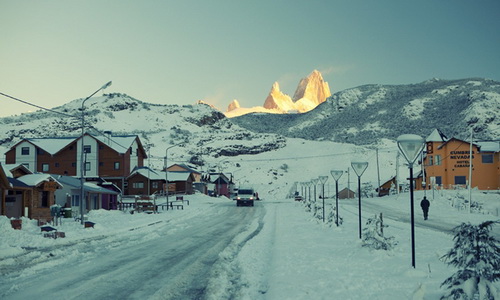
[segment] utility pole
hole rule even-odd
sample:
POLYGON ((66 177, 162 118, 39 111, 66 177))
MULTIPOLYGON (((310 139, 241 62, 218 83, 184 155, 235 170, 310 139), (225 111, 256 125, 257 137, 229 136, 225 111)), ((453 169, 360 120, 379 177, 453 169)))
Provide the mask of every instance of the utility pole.
POLYGON ((469 165, 469 213, 471 213, 471 204, 472 198, 471 193, 472 195, 472 177, 473 157, 472 153, 473 137, 473 129, 471 126, 470 138, 469 165))
POLYGON ((396 189, 398 195, 399 193, 399 181, 398 177, 399 171, 399 159, 400 153, 398 150, 396 158, 396 179, 395 177, 396 185, 396 189))
POLYGON ((378 197, 380 197, 381 184, 380 183, 380 178, 379 161, 378 148, 376 148, 376 157, 377 169, 378 183, 378 187, 377 189, 378 193, 378 197))

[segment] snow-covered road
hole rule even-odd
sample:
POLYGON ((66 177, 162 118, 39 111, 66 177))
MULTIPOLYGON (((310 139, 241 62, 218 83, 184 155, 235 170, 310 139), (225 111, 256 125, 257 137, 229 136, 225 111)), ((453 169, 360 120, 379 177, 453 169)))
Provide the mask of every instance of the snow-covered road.
MULTIPOLYGON (((394 249, 387 251, 375 251, 363 247, 358 235, 357 199, 339 201, 343 223, 340 227, 322 222, 306 211, 304 204, 274 193, 263 193, 265 200, 256 203, 255 207, 236 207, 234 202, 224 197, 213 198, 202 195, 189 195, 190 204, 183 210, 162 211, 158 214, 131 214, 118 211, 91 211, 88 219, 97 223, 94 229, 85 229, 72 219, 65 219, 58 229, 67 233, 65 238, 55 240, 42 237, 36 222, 24 219, 22 230, 13 230, 7 217, 0 218, 1 237, 0 242, 0 299, 195 299, 218 300, 230 299, 259 300, 292 299, 296 300, 323 299, 439 299, 444 292, 440 284, 455 271, 440 258, 454 245, 449 230, 464 221, 477 224, 486 220, 498 220, 498 215, 471 213, 450 206, 448 195, 456 192, 445 193, 431 200, 430 219, 424 222, 419 207, 415 207, 416 268, 411 267, 410 235, 408 194, 378 198, 363 198, 363 228, 367 218, 382 212, 387 226, 383 233, 399 242, 394 249)), ((498 194, 475 193, 474 198, 491 207, 497 207, 498 194)), ((326 204, 330 210, 334 200, 328 199, 326 204)), ((423 195, 417 192, 414 199, 421 199, 423 195)), ((498 225, 492 232, 498 234, 498 225)))
MULTIPOLYGON (((263 206, 247 207, 237 207, 231 202, 209 203, 204 209, 211 211, 203 214, 188 215, 173 228, 168 220, 154 222, 116 235, 104 236, 82 240, 87 245, 83 248, 80 243, 60 247, 56 246, 32 250, 23 255, 16 257, 11 268, 3 266, 0 289, 6 298, 13 299, 33 299, 43 295, 49 295, 54 299, 202 299, 214 265, 219 258, 219 254, 239 235, 253 236, 261 227, 249 228, 254 219, 262 219, 264 212, 263 206), (34 261, 31 257, 38 257, 34 261)), ((241 248, 246 239, 239 242, 241 248)))

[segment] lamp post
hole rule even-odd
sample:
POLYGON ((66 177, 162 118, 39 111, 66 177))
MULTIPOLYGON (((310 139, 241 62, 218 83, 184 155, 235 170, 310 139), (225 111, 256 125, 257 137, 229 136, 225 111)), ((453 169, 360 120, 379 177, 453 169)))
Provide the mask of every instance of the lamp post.
POLYGON ((327 180, 328 180, 328 176, 319 176, 319 181, 321 182, 322 186, 322 198, 323 218, 323 222, 325 222, 325 200, 324 187, 327 180))
POLYGON ((84 197, 84 170, 85 166, 84 157, 84 132, 85 128, 84 117, 84 106, 85 102, 98 92, 107 88, 112 84, 112 81, 109 81, 89 96, 82 101, 81 110, 81 137, 80 160, 80 185, 81 183, 80 192, 80 206, 81 220, 81 224, 84 225, 84 215, 86 203, 84 197))
POLYGON ((149 197, 151 195, 150 186, 151 186, 150 179, 150 151, 151 147, 154 147, 154 144, 149 143, 147 144, 146 145, 148 153, 148 178, 147 182, 148 184, 147 190, 148 194, 149 197))
POLYGON ((168 196, 169 192, 168 175, 168 169, 167 171, 168 165, 168 150, 172 148, 183 144, 181 143, 179 143, 166 148, 165 163, 165 170, 166 188, 166 198, 167 206, 168 208, 168 203, 169 201, 168 196))
POLYGON ((424 139, 418 135, 410 134, 402 134, 397 139, 398 148, 405 158, 407 160, 410 174, 409 181, 410 179, 410 207, 411 229, 411 237, 412 267, 415 268, 415 250, 414 217, 414 211, 413 178, 413 165, 416 159, 419 155, 423 149, 424 145, 424 139))
POLYGON ((362 232, 361 213, 361 189, 360 184, 361 186, 361 181, 360 179, 362 175, 368 166, 368 162, 360 160, 355 160, 351 162, 351 166, 354 170, 356 174, 358 177, 358 205, 359 233, 359 237, 361 240, 362 236, 362 232))
POLYGON ((344 172, 341 170, 333 170, 330 172, 336 183, 336 226, 339 226, 338 219, 339 214, 338 201, 338 181, 344 172))

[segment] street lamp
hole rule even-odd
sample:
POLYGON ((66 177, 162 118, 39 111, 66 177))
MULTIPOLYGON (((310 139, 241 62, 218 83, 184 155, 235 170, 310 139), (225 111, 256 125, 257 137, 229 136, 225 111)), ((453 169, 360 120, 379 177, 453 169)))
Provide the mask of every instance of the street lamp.
POLYGON ((80 206, 81 220, 81 224, 84 225, 84 213, 86 204, 84 200, 84 170, 85 166, 84 157, 84 130, 85 126, 84 121, 84 106, 85 102, 98 92, 107 88, 112 84, 112 81, 109 81, 89 96, 82 101, 81 110, 81 133, 80 166, 80 185, 81 183, 80 192, 80 206))
POLYGON ((322 186, 322 194, 323 216, 323 222, 325 222, 325 199, 324 188, 325 184, 328 179, 328 176, 319 176, 319 181, 321 182, 322 186))
POLYGON ((333 170, 330 172, 336 183, 336 226, 339 226, 338 219, 339 214, 338 201, 338 181, 344 172, 341 170, 333 170))
POLYGON ((351 166, 354 170, 356 174, 358 177, 358 205, 359 233, 359 237, 361 240, 362 234, 361 211, 361 181, 360 179, 362 175, 368 166, 368 162, 359 160, 353 160, 355 161, 351 161, 351 166))
POLYGON ((179 143, 177 144, 176 144, 166 148, 165 163, 165 170, 166 188, 166 198, 167 206, 168 208, 168 203, 169 201, 168 196, 169 192, 168 175, 168 169, 167 171, 168 165, 168 150, 172 148, 183 144, 184 143, 179 143))
POLYGON ((422 151, 424 146, 424 139, 418 135, 410 134, 402 134, 397 139, 398 148, 405 158, 407 160, 410 173, 410 201, 411 233, 412 255, 412 267, 415 268, 415 245, 414 222, 414 211, 413 178, 413 165, 415 161, 419 155, 422 151))
POLYGON ((146 145, 148 153, 148 179, 147 181, 148 185, 147 189, 148 197, 151 195, 150 186, 151 186, 150 179, 150 151, 151 147, 154 147, 154 144, 150 143, 146 144, 146 145))

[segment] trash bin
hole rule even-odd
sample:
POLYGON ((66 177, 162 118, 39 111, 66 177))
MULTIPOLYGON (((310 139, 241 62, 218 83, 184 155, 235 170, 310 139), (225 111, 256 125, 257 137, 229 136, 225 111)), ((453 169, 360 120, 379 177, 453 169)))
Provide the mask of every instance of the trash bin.
POLYGON ((64 218, 71 218, 72 216, 72 209, 70 208, 63 208, 63 214, 64 218))
POLYGON ((22 229, 22 220, 20 219, 11 219, 11 225, 13 229, 20 230, 22 229))

